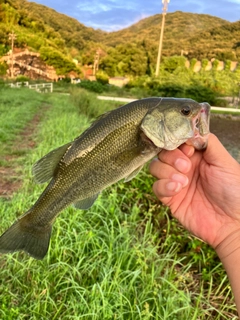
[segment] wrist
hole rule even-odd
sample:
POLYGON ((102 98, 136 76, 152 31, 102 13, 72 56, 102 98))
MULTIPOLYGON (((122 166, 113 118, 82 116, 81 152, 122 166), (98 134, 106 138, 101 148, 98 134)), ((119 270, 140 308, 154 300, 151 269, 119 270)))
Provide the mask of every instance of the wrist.
POLYGON ((237 230, 233 232, 221 242, 220 243, 215 249, 228 275, 229 281, 230 281, 235 300, 239 315, 240 315, 240 279, 239 275, 240 255, 240 229, 237 230))
MULTIPOLYGON (((221 261, 223 262, 232 256, 238 251, 240 252, 240 229, 238 229, 228 235, 225 239, 218 244, 215 249, 221 261)), ((240 254, 239 257, 240 259, 240 254)))

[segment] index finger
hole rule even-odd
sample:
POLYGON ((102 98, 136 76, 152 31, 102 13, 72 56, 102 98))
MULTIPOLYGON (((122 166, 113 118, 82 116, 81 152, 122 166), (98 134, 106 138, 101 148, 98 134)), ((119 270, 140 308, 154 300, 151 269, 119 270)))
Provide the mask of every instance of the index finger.
MULTIPOLYGON (((184 173, 188 173, 191 169, 191 162, 188 156, 187 157, 183 151, 179 149, 176 149, 171 151, 163 150, 159 153, 158 157, 160 161, 169 165, 173 167, 180 172, 186 174, 184 173)), ((188 152, 192 153, 192 149, 190 152, 189 148, 183 147, 181 148, 183 148, 185 152, 190 153, 188 152)))

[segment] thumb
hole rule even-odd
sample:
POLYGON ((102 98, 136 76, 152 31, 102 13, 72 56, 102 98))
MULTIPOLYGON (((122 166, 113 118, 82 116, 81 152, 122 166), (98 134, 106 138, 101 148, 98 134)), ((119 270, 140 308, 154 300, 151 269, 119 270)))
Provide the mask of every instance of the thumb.
POLYGON ((216 136, 214 134, 210 133, 209 135, 207 148, 206 149, 203 154, 203 156, 206 162, 210 164, 215 164, 213 165, 218 166, 222 167, 225 166, 229 167, 230 165, 229 161, 233 160, 235 163, 235 161, 216 136))

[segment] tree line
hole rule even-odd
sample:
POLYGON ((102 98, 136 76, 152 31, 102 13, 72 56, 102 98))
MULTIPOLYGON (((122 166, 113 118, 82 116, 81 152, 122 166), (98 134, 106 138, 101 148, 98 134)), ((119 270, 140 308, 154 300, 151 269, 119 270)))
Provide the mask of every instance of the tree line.
MULTIPOLYGON (((157 55, 158 42, 161 23, 161 15, 156 15, 142 20, 130 27, 116 32, 106 32, 87 27, 76 20, 59 13, 45 6, 23 0, 0 0, 0 57, 11 49, 8 36, 10 32, 14 31, 16 35, 15 46, 19 48, 28 48, 41 54, 41 58, 48 64, 53 66, 59 74, 66 74, 73 70, 80 74, 82 65, 92 65, 96 54, 96 50, 100 50, 99 66, 102 71, 109 76, 125 75, 130 76, 141 76, 145 75, 152 76, 154 73, 157 55), (78 61, 78 67, 72 60, 78 61)), ((182 50, 190 61, 194 59, 200 60, 213 58, 226 61, 233 60, 240 60, 240 34, 240 21, 231 23, 219 18, 210 16, 179 12, 167 14, 164 42, 162 55, 165 60, 170 56, 179 56, 182 50)))

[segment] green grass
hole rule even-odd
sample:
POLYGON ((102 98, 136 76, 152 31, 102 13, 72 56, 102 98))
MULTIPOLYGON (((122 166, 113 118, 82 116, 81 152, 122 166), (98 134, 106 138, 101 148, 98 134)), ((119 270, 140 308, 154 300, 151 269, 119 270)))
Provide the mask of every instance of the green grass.
POLYGON ((39 108, 43 106, 45 103, 46 98, 41 95, 36 95, 36 93, 28 89, 10 89, 2 87, 4 88, 0 88, 0 111, 1 115, 0 120, 0 138, 1 146, 6 143, 11 142, 15 137, 25 126, 28 121, 32 119, 33 115, 37 112, 39 108))
MULTIPOLYGON (((152 179, 145 169, 135 180, 125 184, 121 182, 103 192, 94 206, 89 211, 80 211, 70 207, 62 212, 54 225, 49 252, 42 262, 35 260, 22 253, 0 256, 0 319, 85 319, 94 320, 117 319, 127 320, 168 319, 172 320, 236 319, 236 309, 232 299, 230 287, 224 271, 218 261, 212 262, 215 257, 207 246, 198 242, 179 226, 169 215, 166 208, 160 206, 151 191, 152 179)), ((25 212, 37 199, 44 187, 35 184, 31 175, 31 166, 38 159, 52 149, 73 139, 89 126, 89 118, 79 112, 80 100, 76 104, 77 97, 53 95, 40 96, 36 92, 33 100, 45 99, 52 106, 45 113, 36 137, 37 147, 29 151, 25 158, 20 160, 24 173, 23 185, 11 200, 0 199, 0 231, 4 231, 18 216, 25 212)), ((95 97, 91 94, 89 104, 92 111, 96 102, 95 97)), ((100 105, 101 111, 116 105, 100 105)), ((10 132, 12 138, 16 133, 10 132)))
MULTIPOLYGON (((26 126, 29 121, 33 118, 36 113, 42 113, 47 104, 46 99, 43 95, 36 95, 36 93, 28 89, 12 89, 8 88, 0 87, 0 115, 1 113, 0 122, 0 152, 2 157, 5 154, 10 154, 13 152, 12 147, 17 141, 18 135, 26 126)), ((0 166, 2 163, 6 164, 3 159, 0 158, 0 166)), ((15 147, 15 153, 18 153, 18 149, 15 147)), ((22 143, 19 140, 18 143, 22 143)), ((20 153, 24 150, 21 150, 20 153)))

